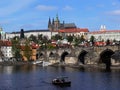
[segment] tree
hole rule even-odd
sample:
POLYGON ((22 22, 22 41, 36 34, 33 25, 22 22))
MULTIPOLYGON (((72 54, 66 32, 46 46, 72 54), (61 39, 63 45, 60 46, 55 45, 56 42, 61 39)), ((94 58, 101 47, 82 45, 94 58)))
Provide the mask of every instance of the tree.
POLYGON ((32 49, 29 43, 30 43, 28 39, 25 44, 24 52, 24 56, 28 59, 26 60, 31 60, 32 50, 32 49))
POLYGON ((38 40, 42 40, 43 34, 39 34, 38 36, 38 40))
POLYGON ((31 34, 29 38, 29 40, 34 42, 37 43, 38 43, 37 37, 32 34, 31 34))
POLYGON ((57 41, 58 40, 62 40, 62 36, 61 36, 58 34, 54 35, 56 36, 52 36, 52 39, 57 41))
POLYGON ((67 41, 71 43, 73 40, 73 36, 69 35, 71 36, 67 36, 66 39, 69 40, 67 41))
POLYGON ((4 56, 3 55, 2 51, 1 50, 1 46, 3 45, 3 41, 1 39, 0 41, 0 57, 4 56))
POLYGON ((74 37, 74 41, 73 39, 74 43, 74 45, 77 46, 80 44, 80 39, 79 39, 76 37, 74 37))
POLYGON ((95 39, 95 37, 93 36, 90 37, 90 43, 91 41, 93 46, 94 45, 95 39))
POLYGON ((21 59, 20 48, 20 46, 19 37, 15 37, 17 36, 13 37, 11 41, 12 43, 12 48, 13 56, 14 56, 16 60, 21 59))
POLYGON ((22 28, 20 34, 20 39, 23 39, 24 37, 24 30, 22 28))
POLYGON ((85 40, 84 35, 81 35, 80 40, 80 42, 84 42, 85 40))
POLYGON ((110 40, 108 39, 107 38, 106 45, 110 45, 110 40))

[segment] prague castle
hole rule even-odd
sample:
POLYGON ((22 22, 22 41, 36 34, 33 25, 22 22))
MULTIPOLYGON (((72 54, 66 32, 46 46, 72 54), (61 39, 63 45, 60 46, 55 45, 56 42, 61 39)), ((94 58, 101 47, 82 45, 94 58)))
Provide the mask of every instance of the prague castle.
POLYGON ((49 17, 48 25, 48 29, 53 32, 56 31, 60 30, 61 29, 67 29, 71 28, 69 29, 76 28, 76 25, 73 23, 65 23, 64 21, 61 23, 58 17, 58 16, 57 14, 56 19, 53 18, 51 22, 51 19, 49 17))
MULTIPOLYGON (((107 39, 111 40, 115 40, 120 41, 120 30, 107 30, 105 25, 101 25, 100 30, 96 30, 96 31, 89 32, 88 28, 79 28, 74 24, 76 23, 65 23, 63 20, 61 23, 57 14, 56 17, 52 19, 49 16, 48 23, 48 29, 40 30, 24 30, 24 35, 27 37, 31 36, 29 35, 33 35, 37 36, 41 34, 44 36, 44 35, 48 37, 50 40, 51 36, 58 34, 62 35, 66 35, 70 36, 68 35, 79 37, 82 35, 86 38, 85 39, 89 40, 91 36, 94 36, 96 40, 96 41, 100 41, 102 40, 106 41, 107 39)), ((16 36, 20 36, 20 31, 16 32, 7 33, 3 32, 2 28, 0 28, 0 39, 4 40, 5 39, 7 40, 12 38, 16 36)))
MULTIPOLYGON (((31 36, 29 35, 33 35, 37 36, 41 34, 43 34, 44 37, 44 35, 47 36, 48 38, 52 38, 50 37, 57 34, 66 35, 75 35, 73 36, 87 35, 87 32, 89 32, 87 28, 76 28, 78 27, 74 24, 76 23, 65 23, 63 20, 62 24, 59 19, 58 15, 56 15, 55 20, 53 17, 52 21, 50 17, 48 20, 48 29, 34 30, 26 30, 28 31, 24 30, 24 35, 27 37, 31 36)), ((20 36, 20 31, 16 32, 6 33, 5 36, 6 39, 10 39, 14 37, 15 36, 20 36)))

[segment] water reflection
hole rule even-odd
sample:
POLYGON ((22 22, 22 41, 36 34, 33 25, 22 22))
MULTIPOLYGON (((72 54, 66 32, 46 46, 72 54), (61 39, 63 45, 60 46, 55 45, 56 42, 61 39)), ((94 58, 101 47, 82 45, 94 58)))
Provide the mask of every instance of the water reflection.
POLYGON ((37 69, 36 65, 19 65, 15 66, 0 66, 0 73, 12 74, 13 73, 22 72, 27 73, 32 71, 32 72, 37 70, 37 69))
POLYGON ((107 72, 102 69, 103 70, 97 69, 93 69, 79 68, 61 67, 49 66, 51 67, 43 67, 35 65, 23 65, 21 66, 0 66, 0 90, 43 90, 64 90, 118 90, 120 87, 120 70, 112 70, 111 72, 107 72), (58 76, 68 76, 71 81, 72 82, 71 87, 67 87, 61 88, 63 87, 57 87, 51 84, 52 79, 58 76))

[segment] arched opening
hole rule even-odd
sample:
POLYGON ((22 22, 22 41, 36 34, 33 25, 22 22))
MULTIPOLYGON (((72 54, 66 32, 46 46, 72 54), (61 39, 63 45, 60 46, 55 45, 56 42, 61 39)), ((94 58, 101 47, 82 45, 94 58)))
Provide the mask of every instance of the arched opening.
POLYGON ((102 52, 101 52, 100 56, 100 60, 103 64, 104 62, 106 66, 106 70, 110 70, 111 62, 111 57, 114 53, 111 49, 107 49, 105 50, 102 52))
POLYGON ((36 59, 40 58, 39 57, 38 52, 36 55, 36 59))
POLYGON ((52 52, 50 52, 49 57, 55 56, 54 55, 54 53, 52 52))
POLYGON ((85 56, 88 52, 84 50, 82 50, 79 55, 78 57, 78 61, 82 63, 83 64, 85 64, 85 56))
POLYGON ((39 58, 43 57, 45 55, 42 53, 40 53, 38 57, 39 58))
POLYGON ((65 51, 65 52, 62 53, 60 62, 64 62, 65 60, 65 56, 69 54, 69 53, 65 51))

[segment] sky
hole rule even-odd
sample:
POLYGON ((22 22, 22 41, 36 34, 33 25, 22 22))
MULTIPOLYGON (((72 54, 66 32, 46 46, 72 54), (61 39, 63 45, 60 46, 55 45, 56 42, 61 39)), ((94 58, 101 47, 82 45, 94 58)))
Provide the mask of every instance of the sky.
POLYGON ((47 29, 49 16, 51 19, 56 17, 57 13, 60 21, 60 22, 71 23, 75 23, 78 28, 88 28, 90 32, 91 31, 97 31, 99 30, 101 25, 105 25, 107 30, 120 30, 120 0, 2 0, 0 3, 0 27, 3 28, 3 31, 8 32, 20 31, 21 29, 28 30, 36 30, 47 29))

